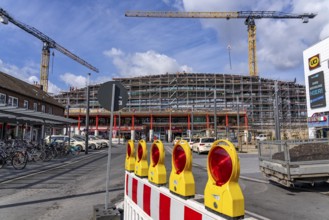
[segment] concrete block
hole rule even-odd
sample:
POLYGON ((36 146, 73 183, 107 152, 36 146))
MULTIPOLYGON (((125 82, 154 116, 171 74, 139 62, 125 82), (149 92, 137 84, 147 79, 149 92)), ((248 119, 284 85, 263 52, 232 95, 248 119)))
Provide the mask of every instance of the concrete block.
POLYGON ((123 214, 120 213, 118 209, 115 208, 117 207, 108 207, 107 211, 106 209, 105 211, 105 205, 103 204, 98 204, 93 207, 93 220, 122 220, 123 218, 123 214))

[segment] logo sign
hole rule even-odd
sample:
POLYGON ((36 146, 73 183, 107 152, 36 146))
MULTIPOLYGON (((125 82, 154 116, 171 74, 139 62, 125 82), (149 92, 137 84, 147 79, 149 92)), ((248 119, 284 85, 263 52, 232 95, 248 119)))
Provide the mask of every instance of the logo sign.
POLYGON ((325 107, 326 105, 325 88, 324 79, 324 75, 322 70, 321 72, 308 76, 309 85, 309 89, 310 105, 312 109, 315 108, 325 107))
POLYGON ((312 70, 316 68, 320 67, 320 55, 318 54, 308 59, 309 65, 309 70, 312 70))
POLYGON ((328 115, 325 115, 321 116, 315 116, 309 117, 307 121, 308 127, 328 127, 329 125, 328 117, 329 117, 328 115))
POLYGON ((111 111, 111 107, 113 94, 113 85, 115 85, 114 104, 114 108, 112 110, 117 111, 125 107, 128 100, 128 94, 126 88, 118 81, 108 81, 110 82, 103 83, 100 87, 98 91, 98 100, 102 107, 110 111, 111 111))

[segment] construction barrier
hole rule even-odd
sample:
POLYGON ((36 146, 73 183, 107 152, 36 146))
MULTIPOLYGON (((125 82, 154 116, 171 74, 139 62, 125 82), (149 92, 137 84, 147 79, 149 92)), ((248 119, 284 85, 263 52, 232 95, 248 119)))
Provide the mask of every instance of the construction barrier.
POLYGON ((150 166, 147 163, 147 150, 145 141, 141 140, 138 144, 135 159, 132 159, 135 149, 133 140, 127 143, 127 152, 125 165, 126 169, 125 174, 124 218, 125 220, 135 219, 174 220, 186 219, 193 220, 232 219, 244 219, 244 198, 238 182, 240 170, 239 160, 234 145, 228 141, 224 140, 218 140, 213 143, 208 156, 207 168, 208 170, 208 181, 204 191, 204 204, 194 199, 195 195, 195 183, 192 170, 192 155, 189 144, 185 141, 181 141, 174 146, 172 156, 172 169, 169 180, 169 190, 166 186, 166 170, 164 164, 165 153, 162 142, 159 140, 153 142, 151 147, 150 166))

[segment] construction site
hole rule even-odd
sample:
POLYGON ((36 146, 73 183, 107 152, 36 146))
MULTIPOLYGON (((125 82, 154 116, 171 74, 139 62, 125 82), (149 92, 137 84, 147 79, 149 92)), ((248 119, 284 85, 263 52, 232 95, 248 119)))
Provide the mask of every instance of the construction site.
MULTIPOLYGON (((294 82, 277 81, 259 77, 238 75, 197 73, 177 73, 173 74, 153 75, 129 78, 116 78, 112 80, 119 81, 127 88, 129 96, 127 106, 114 114, 114 129, 117 135, 128 133, 129 139, 130 130, 134 131, 136 138, 143 137, 150 137, 154 135, 165 140, 171 139, 176 136, 213 136, 222 137, 235 138, 239 132, 254 137, 260 133, 266 133, 270 139, 275 139, 275 115, 277 111, 282 139, 298 139, 307 137, 307 113, 305 87, 294 82)), ((85 127, 86 107, 86 88, 78 89, 71 88, 70 92, 64 92, 54 97, 62 104, 70 107, 67 112, 69 117, 81 121, 71 130, 76 133, 82 131, 85 127)), ((97 98, 98 89, 100 85, 89 85, 90 95, 89 131, 99 134, 108 130, 110 113, 99 105, 97 98)))

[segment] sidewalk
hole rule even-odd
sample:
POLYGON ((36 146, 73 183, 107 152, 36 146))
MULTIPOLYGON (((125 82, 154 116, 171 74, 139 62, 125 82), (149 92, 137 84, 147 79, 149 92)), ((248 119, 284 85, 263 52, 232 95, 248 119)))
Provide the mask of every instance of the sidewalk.
POLYGON ((9 181, 14 178, 26 176, 37 172, 43 172, 55 167, 60 166, 66 163, 66 162, 70 162, 82 157, 83 155, 79 157, 69 158, 63 158, 53 159, 47 162, 42 161, 36 162, 28 162, 28 163, 24 169, 20 170, 16 170, 14 167, 10 165, 6 165, 0 169, 0 183, 1 183, 9 181))
POLYGON ((258 149, 256 148, 256 144, 250 144, 246 145, 244 143, 241 147, 243 148, 239 150, 242 152, 240 153, 245 153, 258 154, 258 149))

